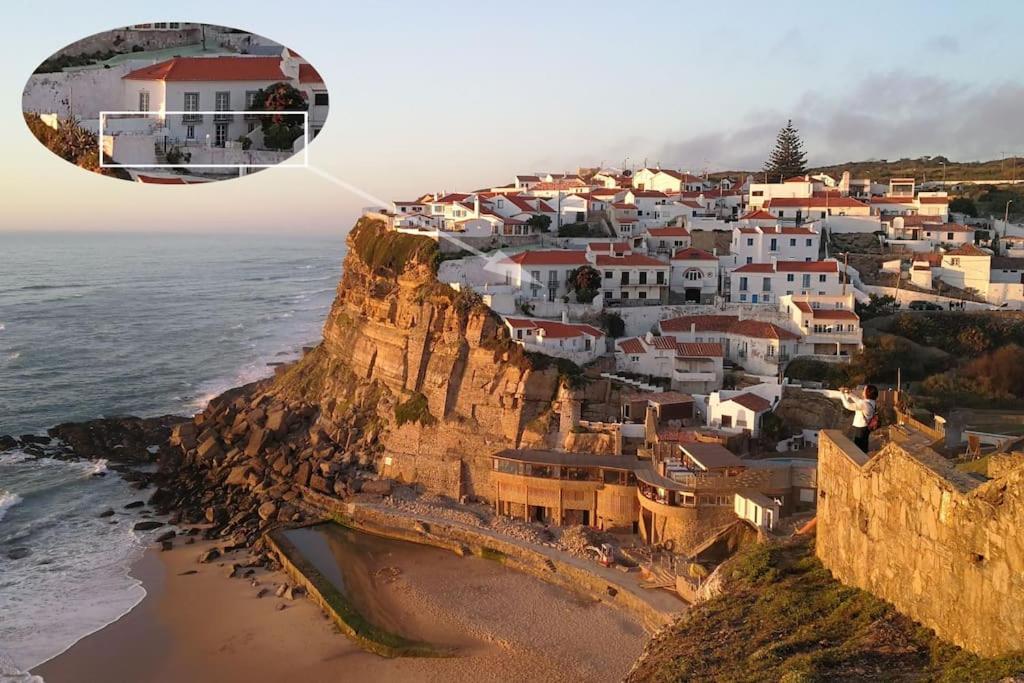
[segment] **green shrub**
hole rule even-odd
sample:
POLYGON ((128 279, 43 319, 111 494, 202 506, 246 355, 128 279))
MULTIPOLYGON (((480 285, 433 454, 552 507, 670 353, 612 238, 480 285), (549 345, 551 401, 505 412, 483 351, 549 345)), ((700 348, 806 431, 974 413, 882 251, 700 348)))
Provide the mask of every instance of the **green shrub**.
POLYGON ((385 270, 397 275, 402 272, 411 264, 423 264, 433 267, 437 262, 438 244, 430 238, 387 230, 381 221, 361 217, 349 237, 350 244, 362 261, 372 270, 385 270))
POLYGON ((404 402, 396 405, 394 412, 397 426, 401 426, 407 423, 419 423, 424 426, 429 426, 434 424, 438 421, 429 411, 429 406, 427 398, 424 394, 417 392, 404 402))

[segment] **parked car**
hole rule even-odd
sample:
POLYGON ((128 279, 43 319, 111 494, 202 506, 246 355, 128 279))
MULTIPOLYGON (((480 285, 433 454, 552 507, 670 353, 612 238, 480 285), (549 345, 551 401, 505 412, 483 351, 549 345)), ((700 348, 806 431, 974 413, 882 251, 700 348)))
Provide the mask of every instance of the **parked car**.
POLYGON ((944 310, 942 306, 936 303, 922 300, 913 300, 908 305, 908 310, 921 311, 939 311, 944 310))

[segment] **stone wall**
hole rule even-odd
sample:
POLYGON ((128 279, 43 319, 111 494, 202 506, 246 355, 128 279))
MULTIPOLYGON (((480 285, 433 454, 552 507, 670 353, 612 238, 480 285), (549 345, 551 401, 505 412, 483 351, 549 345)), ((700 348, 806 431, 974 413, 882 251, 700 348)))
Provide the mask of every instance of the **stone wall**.
POLYGON ((823 430, 819 443, 818 501, 816 554, 839 581, 862 588, 890 602, 900 611, 934 630, 940 637, 981 655, 994 656, 1024 648, 1024 535, 1020 531, 1024 518, 1024 467, 1016 467, 989 481, 973 478, 952 468, 946 460, 927 447, 925 439, 900 445, 891 442, 870 459, 839 432, 823 430))

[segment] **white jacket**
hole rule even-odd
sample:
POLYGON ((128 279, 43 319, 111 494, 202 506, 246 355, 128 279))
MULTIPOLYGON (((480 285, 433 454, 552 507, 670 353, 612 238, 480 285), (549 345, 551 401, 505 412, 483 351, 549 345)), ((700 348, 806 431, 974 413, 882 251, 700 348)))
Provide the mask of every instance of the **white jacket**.
POLYGON ((874 415, 876 410, 876 402, 873 400, 856 397, 849 394, 842 394, 842 402, 847 409, 855 412, 853 420, 853 427, 860 428, 868 426, 868 423, 874 415))

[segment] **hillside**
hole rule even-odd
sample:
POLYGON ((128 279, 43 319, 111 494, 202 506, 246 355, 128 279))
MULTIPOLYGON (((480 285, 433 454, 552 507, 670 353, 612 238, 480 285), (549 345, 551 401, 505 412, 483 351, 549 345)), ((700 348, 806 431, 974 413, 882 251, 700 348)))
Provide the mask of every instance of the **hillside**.
POLYGON ((813 554, 813 540, 804 537, 782 543, 756 545, 745 549, 720 570, 725 572, 724 593, 698 606, 654 638, 627 678, 628 683, 695 681, 751 682, 770 681, 796 682, 847 680, 924 681, 993 681, 1024 672, 1024 654, 996 659, 984 659, 936 639, 933 633, 896 612, 892 607, 863 591, 837 583, 813 554))

